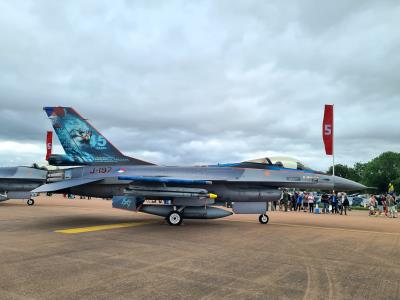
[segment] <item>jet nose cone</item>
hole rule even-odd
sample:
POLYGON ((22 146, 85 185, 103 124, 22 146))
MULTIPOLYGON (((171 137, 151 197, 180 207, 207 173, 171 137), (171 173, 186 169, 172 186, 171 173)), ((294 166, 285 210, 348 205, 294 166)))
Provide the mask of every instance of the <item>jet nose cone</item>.
POLYGON ((358 183, 354 181, 339 177, 335 176, 334 179, 334 187, 336 191, 354 191, 366 189, 367 187, 362 184, 358 183))

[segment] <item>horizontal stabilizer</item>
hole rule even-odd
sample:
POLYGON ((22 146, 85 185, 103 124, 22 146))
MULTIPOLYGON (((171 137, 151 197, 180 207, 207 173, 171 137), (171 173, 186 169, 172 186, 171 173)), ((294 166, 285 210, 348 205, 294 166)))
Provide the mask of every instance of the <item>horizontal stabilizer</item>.
POLYGON ((46 179, 47 174, 47 170, 38 169, 38 168, 19 166, 21 167, 0 167, 0 179, 7 179, 18 180, 25 181, 23 180, 35 181, 43 183, 46 179))
POLYGON ((118 179, 121 180, 130 180, 140 182, 146 182, 163 183, 184 184, 200 184, 205 185, 212 184, 212 181, 204 180, 183 179, 181 178, 160 177, 154 177, 134 176, 119 176, 118 179))
POLYGON ((94 178, 78 178, 76 179, 70 179, 52 183, 46 184, 43 185, 33 190, 32 192, 36 193, 47 192, 54 192, 62 190, 73 187, 82 185, 99 181, 103 180, 104 179, 94 178))

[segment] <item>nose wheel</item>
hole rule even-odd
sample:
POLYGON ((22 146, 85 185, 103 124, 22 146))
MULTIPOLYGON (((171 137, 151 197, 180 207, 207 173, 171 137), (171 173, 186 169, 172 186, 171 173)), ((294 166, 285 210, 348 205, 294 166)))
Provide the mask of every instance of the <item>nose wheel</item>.
POLYGON ((173 226, 177 226, 181 225, 182 221, 183 221, 182 214, 179 212, 177 211, 173 211, 169 213, 166 219, 169 225, 173 226))
POLYGON ((35 201, 32 199, 28 199, 27 201, 27 205, 30 206, 34 205, 35 201))
POLYGON ((267 224, 269 222, 269 218, 268 215, 264 214, 263 214, 259 216, 259 222, 262 224, 267 224))

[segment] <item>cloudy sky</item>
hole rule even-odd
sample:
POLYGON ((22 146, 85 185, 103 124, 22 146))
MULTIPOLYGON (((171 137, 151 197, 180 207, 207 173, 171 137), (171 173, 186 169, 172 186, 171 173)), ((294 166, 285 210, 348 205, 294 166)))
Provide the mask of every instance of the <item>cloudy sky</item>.
MULTIPOLYGON (((324 155, 321 131, 324 103, 335 103, 336 160, 340 163, 350 164, 367 161, 384 151, 400 151, 400 3, 395 1, 189 1, 12 1, 0 0, 0 165, 18 165, 45 161, 45 132, 52 128, 41 107, 55 105, 72 106, 86 117, 126 154, 161 164, 196 164, 239 161, 264 156, 282 154, 296 157, 321 170, 326 170, 332 159, 324 155)), ((55 152, 62 152, 61 146, 55 152)))

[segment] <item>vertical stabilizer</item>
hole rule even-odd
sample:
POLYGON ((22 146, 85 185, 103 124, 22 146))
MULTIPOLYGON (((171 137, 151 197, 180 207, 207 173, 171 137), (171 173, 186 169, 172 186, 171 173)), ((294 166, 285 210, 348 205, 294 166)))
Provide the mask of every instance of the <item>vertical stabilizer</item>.
POLYGON ((76 163, 85 164, 124 164, 151 165, 151 163, 125 156, 112 144, 95 128, 85 119, 71 107, 44 107, 45 112, 50 119, 55 132, 58 137, 65 152, 68 158, 76 163))

